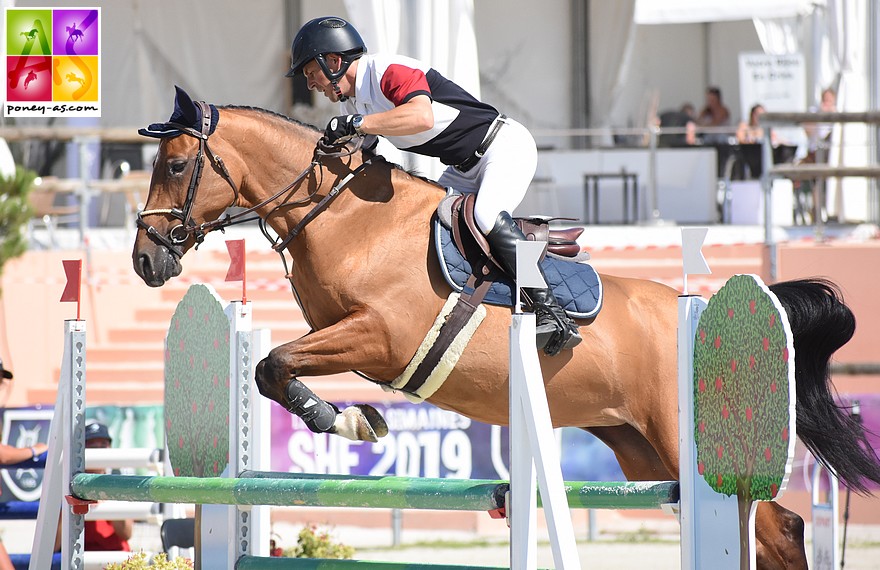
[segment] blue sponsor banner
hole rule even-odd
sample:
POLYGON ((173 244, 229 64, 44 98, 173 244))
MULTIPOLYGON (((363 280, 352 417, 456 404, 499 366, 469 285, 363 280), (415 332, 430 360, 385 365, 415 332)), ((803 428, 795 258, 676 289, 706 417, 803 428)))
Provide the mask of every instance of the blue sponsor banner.
MULTIPOLYGON (((400 402, 374 405, 387 421, 390 434, 375 443, 349 441, 335 436, 312 433, 300 419, 273 403, 271 415, 272 471, 367 475, 386 475, 473 479, 509 479, 509 429, 476 422, 455 413, 431 405, 400 402)), ((578 429, 566 428, 558 431, 564 477, 569 480, 618 480, 624 478, 611 450, 589 433, 578 429)), ((350 404, 336 403, 341 409, 350 404)))
MULTIPOLYGON (((365 475, 386 475, 483 479, 508 479, 509 429, 480 423, 431 405, 400 402, 373 404, 386 419, 391 433, 376 443, 354 442, 335 436, 311 433, 301 420, 274 403, 271 408, 271 469, 275 471, 365 475)), ((570 481, 617 481, 626 480, 612 451, 596 437, 580 428, 557 429, 563 478, 570 481)), ((841 398, 841 404, 848 408, 854 400, 860 401, 861 419, 868 433, 868 440, 874 449, 880 451, 880 394, 847 394, 841 398)), ((796 451, 795 470, 790 482, 790 488, 796 490, 807 489, 810 469, 815 460, 800 443, 796 451)), ((351 404, 335 402, 340 409, 351 404)))

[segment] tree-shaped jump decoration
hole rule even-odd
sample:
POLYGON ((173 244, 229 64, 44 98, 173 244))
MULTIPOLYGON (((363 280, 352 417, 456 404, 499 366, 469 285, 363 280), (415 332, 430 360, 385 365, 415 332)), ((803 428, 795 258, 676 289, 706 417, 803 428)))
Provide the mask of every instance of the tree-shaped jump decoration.
POLYGON ((754 501, 768 501, 780 496, 790 474, 795 438, 794 352, 791 331, 780 303, 758 277, 751 275, 737 275, 730 279, 710 300, 699 321, 694 348, 694 390, 695 434, 698 471, 715 491, 738 498, 741 547, 741 568, 749 569, 749 519, 754 501))
POLYGON ((229 422, 230 324, 216 293, 204 285, 193 285, 178 305, 170 324, 166 338, 165 359, 165 417, 166 439, 174 476, 214 477, 219 476, 227 466, 229 458, 229 422))

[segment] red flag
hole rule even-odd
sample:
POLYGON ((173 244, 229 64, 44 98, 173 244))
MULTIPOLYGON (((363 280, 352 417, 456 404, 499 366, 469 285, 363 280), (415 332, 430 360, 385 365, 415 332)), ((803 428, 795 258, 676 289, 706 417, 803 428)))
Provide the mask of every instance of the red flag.
POLYGON ((230 258, 230 265, 224 281, 243 281, 245 277, 245 242, 243 238, 238 240, 227 240, 226 243, 230 258))
POLYGON ((242 281, 242 303, 247 303, 246 290, 246 256, 244 238, 237 240, 227 240, 226 243, 230 258, 230 265, 225 280, 228 281, 242 281))
POLYGON ((60 299, 60 302, 80 302, 81 282, 82 259, 79 260, 64 260, 62 261, 67 280, 66 285, 60 299))

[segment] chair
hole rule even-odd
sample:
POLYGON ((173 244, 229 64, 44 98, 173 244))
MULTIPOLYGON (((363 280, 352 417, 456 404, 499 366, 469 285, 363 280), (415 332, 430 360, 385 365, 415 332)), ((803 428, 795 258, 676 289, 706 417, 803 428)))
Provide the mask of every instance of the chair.
POLYGON ((77 180, 64 180, 49 176, 38 179, 28 196, 29 202, 34 212, 33 217, 27 226, 31 236, 38 222, 46 228, 51 246, 57 247, 55 231, 59 224, 75 223, 79 221, 80 211, 80 205, 55 204, 60 201, 65 202, 69 196, 75 194, 81 182, 77 180))
POLYGON ((181 548, 193 548, 195 544, 195 518, 171 518, 163 521, 160 530, 160 534, 163 550, 164 552, 169 553, 170 549, 174 547, 181 548))
POLYGON ((91 188, 99 193, 101 200, 101 205, 99 213, 99 225, 108 226, 122 218, 122 226, 131 231, 134 231, 134 220, 138 211, 142 209, 149 189, 152 172, 140 170, 124 171, 120 177, 95 180, 90 182, 91 188))

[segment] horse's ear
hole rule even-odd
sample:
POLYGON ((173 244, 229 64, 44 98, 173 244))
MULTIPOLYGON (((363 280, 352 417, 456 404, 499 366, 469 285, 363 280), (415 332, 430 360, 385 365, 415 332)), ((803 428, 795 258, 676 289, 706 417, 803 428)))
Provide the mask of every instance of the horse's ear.
MULTIPOLYGON (((182 133, 181 126, 188 127, 200 132, 202 128, 201 119, 201 111, 188 94, 179 86, 175 86, 176 93, 174 104, 174 110, 168 122, 164 123, 153 123, 146 128, 137 130, 139 134, 154 138, 163 138, 177 136, 182 133)), ((208 134, 214 133, 219 118, 219 114, 215 106, 211 105, 211 122, 208 134)))
POLYGON ((174 122, 180 124, 197 128, 200 122, 200 114, 198 108, 188 94, 180 86, 175 86, 176 94, 175 96, 174 109, 170 122, 174 122))

